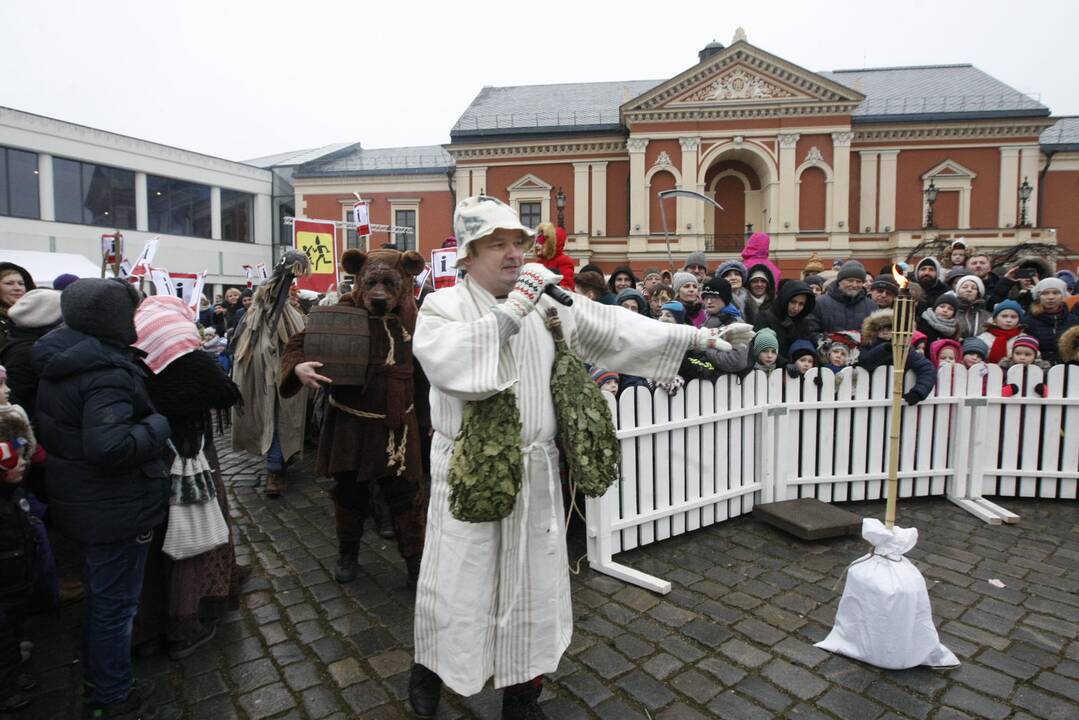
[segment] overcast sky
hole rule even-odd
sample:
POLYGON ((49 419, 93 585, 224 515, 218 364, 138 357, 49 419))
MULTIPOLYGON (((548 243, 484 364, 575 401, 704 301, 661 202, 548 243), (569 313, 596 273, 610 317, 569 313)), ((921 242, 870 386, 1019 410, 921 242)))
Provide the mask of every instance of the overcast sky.
POLYGON ((970 62, 1020 91, 1034 94, 1057 115, 1079 114, 1079 41, 1079 2, 1058 0, 1030 5, 1014 1, 784 2, 675 2, 671 0, 601 2, 546 0, 518 10, 512 2, 269 0, 96 0, 0 0, 0 105, 236 160, 336 142, 362 142, 365 147, 446 143, 455 120, 483 86, 668 78, 695 64, 697 51, 713 38, 728 45, 737 26, 744 26, 750 43, 811 70, 970 62))

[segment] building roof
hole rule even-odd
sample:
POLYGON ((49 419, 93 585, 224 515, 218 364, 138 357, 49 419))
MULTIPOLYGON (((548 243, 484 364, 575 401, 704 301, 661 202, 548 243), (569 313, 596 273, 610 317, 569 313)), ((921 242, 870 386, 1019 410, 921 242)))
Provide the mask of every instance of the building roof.
POLYGON ((343 150, 358 144, 351 142, 344 142, 325 145, 320 147, 289 151, 243 161, 246 164, 262 168, 289 166, 296 166, 322 158, 327 155, 343 150))
POLYGON ((1060 152, 1072 152, 1079 151, 1079 116, 1064 116, 1056 119, 1056 123, 1042 132, 1040 139, 1040 144, 1044 149, 1060 152))
POLYGON ((484 87, 457 121, 451 131, 451 139, 498 134, 521 134, 559 132, 582 132, 618 130, 621 126, 619 108, 625 102, 660 84, 666 80, 635 80, 630 81, 556 84, 501 87, 484 87))
POLYGON ((312 177, 425 174, 446 172, 454 167, 454 160, 441 145, 432 145, 365 149, 357 144, 349 149, 340 151, 328 157, 303 164, 294 174, 295 178, 312 177))
MULTIPOLYGON (((817 73, 825 78, 862 93, 867 97, 852 114, 854 122, 920 121, 974 119, 1001 117, 1047 116, 1050 110, 1033 98, 1016 90, 969 64, 840 70, 817 73)), ((451 129, 451 140, 480 136, 616 130, 620 128, 619 108, 624 103, 652 89, 667 80, 637 80, 631 81, 497 87, 484 87, 451 129)))
POLYGON ((867 97, 853 113, 853 122, 977 119, 1000 117, 1048 116, 1049 109, 1033 98, 1014 89, 970 64, 960 64, 840 70, 818 74, 863 93, 867 97))

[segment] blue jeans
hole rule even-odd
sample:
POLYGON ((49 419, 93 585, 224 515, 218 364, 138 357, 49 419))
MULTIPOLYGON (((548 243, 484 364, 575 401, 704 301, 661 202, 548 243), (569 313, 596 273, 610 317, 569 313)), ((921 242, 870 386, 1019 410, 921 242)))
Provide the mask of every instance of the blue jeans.
POLYGON ((266 469, 268 473, 272 473, 279 474, 284 472, 285 468, 285 459, 282 453, 281 445, 277 428, 275 423, 271 445, 266 454, 266 469))
POLYGON ((102 706, 123 701, 131 691, 134 681, 131 658, 131 647, 133 624, 137 611, 149 546, 148 537, 144 542, 134 539, 109 544, 83 545, 82 550, 87 570, 87 619, 84 634, 84 660, 86 664, 87 680, 94 685, 94 701, 102 706))

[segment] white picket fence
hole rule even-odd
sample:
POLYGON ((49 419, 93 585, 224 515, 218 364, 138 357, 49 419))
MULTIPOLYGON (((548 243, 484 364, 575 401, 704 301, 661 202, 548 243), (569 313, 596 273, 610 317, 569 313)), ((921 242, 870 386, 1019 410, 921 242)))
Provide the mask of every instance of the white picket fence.
MULTIPOLYGON (((640 388, 628 390, 611 406, 623 453, 621 478, 602 498, 587 500, 588 560, 595 569, 662 594, 670 591, 670 583, 613 561, 615 554, 715 524, 751 511, 754 504, 807 496, 830 502, 884 499, 891 412, 891 367, 881 367, 871 374, 859 368, 813 370, 804 378, 791 378, 784 372, 754 372, 742 379, 730 375, 713 382, 692 381, 674 397, 640 388)), ((1079 479, 1079 367, 1055 366, 1045 373, 1038 367, 1013 367, 1005 374, 999 366, 977 366, 971 370, 954 366, 941 369, 934 392, 922 404, 902 407, 899 497, 942 495, 989 523, 1015 522, 1019 517, 984 496, 1076 499, 1079 479), (1015 396, 1003 397, 1002 389, 1011 384, 1015 396)), ((907 372, 907 389, 913 385, 914 374, 907 372)))

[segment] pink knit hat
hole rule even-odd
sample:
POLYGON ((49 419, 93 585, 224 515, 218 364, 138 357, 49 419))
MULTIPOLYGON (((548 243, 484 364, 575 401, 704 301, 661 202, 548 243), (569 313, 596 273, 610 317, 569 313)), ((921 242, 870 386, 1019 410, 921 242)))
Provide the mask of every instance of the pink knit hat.
POLYGON ((195 323, 195 311, 178 297, 161 295, 146 298, 138 308, 134 320, 138 338, 133 346, 146 353, 145 363, 154 374, 158 374, 177 358, 201 348, 201 342, 195 323))

